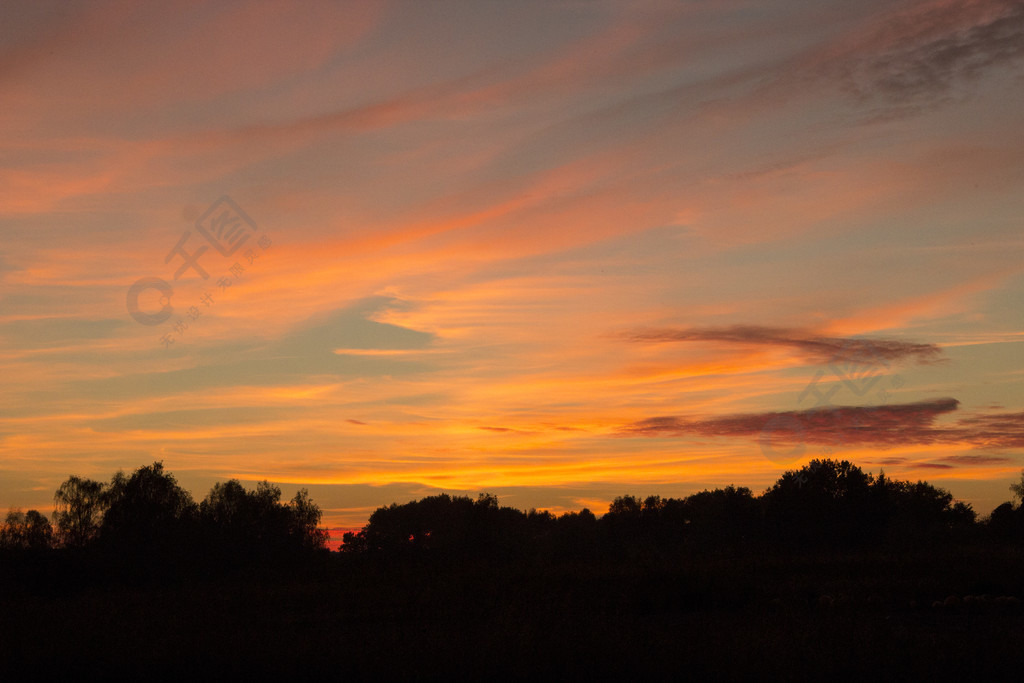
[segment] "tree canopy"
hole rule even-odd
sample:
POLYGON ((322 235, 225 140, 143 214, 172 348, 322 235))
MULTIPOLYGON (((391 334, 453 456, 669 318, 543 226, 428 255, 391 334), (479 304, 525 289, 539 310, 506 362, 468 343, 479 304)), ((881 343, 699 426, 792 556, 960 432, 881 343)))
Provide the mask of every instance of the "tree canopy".
POLYGON ((229 556, 280 555, 297 551, 324 550, 328 539, 328 532, 318 527, 322 514, 305 489, 300 489, 290 501, 282 504, 280 488, 265 481, 259 482, 253 490, 248 490, 236 479, 214 485, 205 499, 197 504, 160 461, 128 473, 118 472, 106 483, 71 475, 55 492, 54 529, 48 532, 49 524, 37 511, 9 513, 0 540, 7 546, 29 543, 51 545, 73 548, 100 547, 136 555, 140 553, 171 552, 182 547, 222 559, 229 556))

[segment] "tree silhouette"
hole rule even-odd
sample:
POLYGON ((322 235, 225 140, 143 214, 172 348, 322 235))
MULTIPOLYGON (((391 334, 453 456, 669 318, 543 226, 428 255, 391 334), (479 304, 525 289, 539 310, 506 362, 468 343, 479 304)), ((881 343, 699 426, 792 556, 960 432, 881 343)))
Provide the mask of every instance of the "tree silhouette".
POLYGON ((673 526, 684 526, 690 537, 690 542, 700 547, 729 545, 734 546, 751 541, 758 536, 761 515, 759 502, 754 499, 750 488, 730 486, 725 488, 696 493, 679 502, 667 501, 664 507, 664 514, 673 526))
MULTIPOLYGON (((521 511, 506 507, 499 507, 495 496, 483 492, 475 502, 468 497, 452 497, 447 494, 432 496, 402 505, 395 504, 377 509, 371 516, 367 525, 358 533, 345 533, 346 549, 358 551, 412 552, 433 550, 455 552, 470 550, 481 552, 512 548, 522 542, 529 517, 521 511)), ((543 514, 535 514, 533 524, 542 524, 547 520, 543 514)))
POLYGON ((58 542, 69 547, 82 547, 97 537, 106 505, 103 483, 72 475, 55 491, 54 502, 55 509, 53 517, 58 542))
POLYGON ((976 516, 972 508, 966 504, 954 501, 952 493, 922 481, 910 482, 886 480, 886 506, 880 510, 884 513, 889 536, 901 542, 920 542, 934 539, 955 529, 973 524, 976 516))
POLYGON ((207 528, 215 530, 218 542, 225 546, 239 549, 252 548, 273 535, 273 528, 283 526, 283 520, 278 508, 280 490, 265 481, 259 483, 255 491, 247 491, 238 480, 232 479, 227 482, 214 484, 206 498, 199 504, 200 518, 207 528))
POLYGON ((1016 483, 1010 485, 1009 489, 1013 492, 1015 497, 1019 500, 1021 504, 1024 504, 1024 470, 1022 470, 1021 475, 1020 481, 1016 483))
POLYGON ((987 527, 996 538, 1004 540, 1019 540, 1024 539, 1024 515, 1020 514, 1024 506, 1014 507, 1013 502, 1004 502, 993 510, 988 520, 987 527))
POLYGON ((266 481, 259 482, 255 490, 247 491, 237 479, 222 483, 216 483, 199 506, 199 516, 208 536, 224 552, 246 555, 274 553, 289 550, 311 550, 324 548, 328 537, 327 532, 317 528, 322 516, 320 508, 310 499, 307 489, 300 490, 287 505, 280 503, 282 490, 266 481))
MULTIPOLYGON (((609 507, 608 515, 624 520, 639 520, 644 506, 642 502, 636 497, 630 495, 626 495, 615 498, 612 502, 609 507)), ((656 507, 658 502, 657 497, 649 502, 648 509, 656 507)))
POLYGON ((623 495, 615 498, 609 506, 608 512, 601 518, 600 523, 603 530, 609 536, 612 543, 624 548, 623 543, 631 545, 640 540, 649 541, 648 534, 642 534, 641 530, 651 526, 642 522, 648 522, 654 518, 654 512, 653 508, 648 509, 647 519, 642 520, 643 504, 639 498, 631 495, 623 495))
POLYGON ((185 527, 195 520, 197 508, 190 494, 179 486, 174 476, 164 471, 162 462, 156 462, 150 466, 139 467, 129 478, 120 472, 115 475, 102 496, 107 506, 100 525, 100 537, 106 542, 121 546, 140 547, 155 543, 165 544, 173 539, 178 539, 185 531, 185 527))
POLYGON ((11 509, 7 514, 4 524, 0 527, 0 548, 9 549, 28 549, 37 550, 49 548, 53 542, 53 531, 50 523, 45 516, 36 510, 32 509, 24 513, 16 509, 11 509))
POLYGON ((848 461, 823 460, 815 459, 797 471, 787 471, 762 496, 767 521, 772 531, 775 542, 783 545, 814 546, 865 542, 873 530, 863 525, 869 518, 871 476, 848 461))
POLYGON ((322 518, 322 512, 309 496, 308 490, 303 488, 299 490, 289 503, 289 509, 291 516, 289 531, 292 537, 301 548, 316 550, 325 548, 330 534, 318 526, 322 518))

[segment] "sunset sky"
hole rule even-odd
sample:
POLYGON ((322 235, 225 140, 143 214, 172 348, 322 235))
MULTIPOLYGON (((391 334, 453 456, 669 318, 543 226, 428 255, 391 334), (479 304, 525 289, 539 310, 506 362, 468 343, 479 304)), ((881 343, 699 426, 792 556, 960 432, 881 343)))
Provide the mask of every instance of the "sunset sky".
POLYGON ((159 460, 199 500, 216 481, 270 479, 289 497, 306 486, 332 527, 360 527, 375 507, 436 494, 496 493, 504 506, 603 512, 618 494, 678 496, 733 483, 761 492, 784 472, 817 457, 843 457, 874 473, 940 485, 984 515, 1008 499, 1024 464, 1024 10, 1019 2, 781 0, 777 2, 494 2, 445 3, 35 2, 3 4, 0 18, 0 505, 51 511, 53 491, 71 474, 106 479, 159 460))

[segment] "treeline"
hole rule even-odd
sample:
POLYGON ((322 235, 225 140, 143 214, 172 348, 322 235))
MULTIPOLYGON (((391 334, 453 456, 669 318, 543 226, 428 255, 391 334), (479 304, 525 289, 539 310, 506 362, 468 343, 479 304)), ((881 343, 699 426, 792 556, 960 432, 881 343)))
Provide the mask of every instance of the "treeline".
POLYGON ((601 553, 625 556, 636 553, 690 551, 697 553, 719 552, 806 551, 916 546, 955 541, 1024 541, 1024 507, 1006 503, 981 523, 971 505, 956 501, 948 491, 921 481, 915 483, 869 474, 847 461, 815 460, 798 470, 789 471, 758 497, 749 488, 730 486, 681 498, 623 496, 615 499, 600 519, 587 509, 558 516, 542 511, 523 511, 498 505, 496 497, 482 493, 477 500, 440 495, 377 509, 360 532, 345 534, 342 550, 353 554, 402 555, 457 553, 517 555, 526 548, 548 555, 579 558, 601 553))
MULTIPOLYGON (((615 499, 600 519, 587 509, 561 514, 499 506, 496 496, 482 493, 476 500, 444 494, 376 509, 362 531, 345 533, 342 550, 349 554, 394 555, 458 552, 515 556, 531 552, 549 556, 582 557, 605 551, 620 554, 687 549, 697 552, 731 551, 853 549, 962 540, 1024 541, 1024 505, 1005 503, 980 523, 970 505, 955 501, 949 492, 922 481, 914 483, 870 474, 847 461, 815 460, 799 469, 787 472, 758 497, 749 488, 731 486, 677 498, 623 496, 615 499)), ((248 491, 236 480, 216 484, 199 504, 159 462, 102 482, 71 476, 55 491, 53 523, 37 510, 11 510, 0 528, 0 549, 6 553, 41 553, 55 549, 181 563, 183 555, 227 563, 296 556, 326 549, 327 532, 318 527, 322 513, 303 488, 289 502, 281 502, 281 489, 265 481, 248 491)), ((1012 489, 1024 501, 1024 480, 1012 489)))
POLYGON ((318 527, 322 513, 303 488, 289 502, 281 502, 281 489, 263 480, 254 490, 246 490, 237 479, 215 484, 205 499, 197 504, 171 473, 165 471, 161 462, 139 468, 129 475, 119 471, 107 483, 71 475, 55 492, 53 522, 36 510, 10 510, 0 528, 0 549, 7 558, 51 559, 54 553, 78 559, 107 570, 131 569, 134 574, 177 572, 185 567, 202 571, 211 568, 297 557, 326 549, 327 532, 318 527))

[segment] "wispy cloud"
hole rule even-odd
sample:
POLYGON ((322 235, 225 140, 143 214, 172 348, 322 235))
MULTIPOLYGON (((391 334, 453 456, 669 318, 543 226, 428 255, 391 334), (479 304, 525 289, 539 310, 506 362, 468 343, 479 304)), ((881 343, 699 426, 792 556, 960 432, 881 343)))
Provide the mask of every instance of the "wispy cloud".
POLYGON ((699 342, 720 342, 732 344, 775 346, 793 349, 802 355, 808 362, 816 364, 837 363, 855 363, 871 365, 878 365, 908 360, 924 364, 941 360, 942 354, 941 349, 933 344, 878 338, 851 337, 847 338, 822 336, 796 329, 736 325, 731 327, 678 329, 674 328, 642 329, 624 333, 623 337, 629 341, 639 343, 699 342))
POLYGON ((1024 57, 1024 6, 1017 2, 998 1, 994 2, 950 2, 928 3, 888 18, 867 41, 868 49, 835 66, 847 88, 864 99, 876 97, 893 104, 926 104, 945 96, 956 84, 973 79, 985 70, 1009 63, 1024 57))

